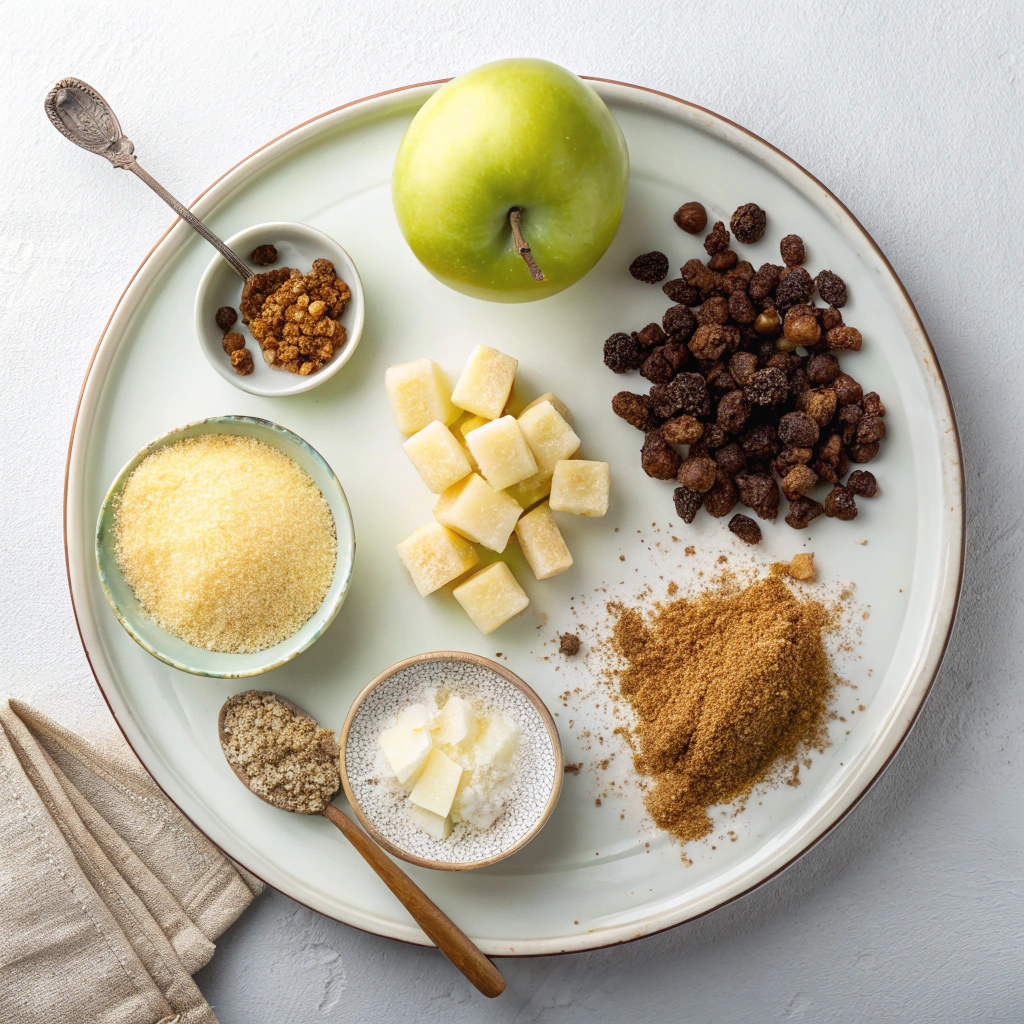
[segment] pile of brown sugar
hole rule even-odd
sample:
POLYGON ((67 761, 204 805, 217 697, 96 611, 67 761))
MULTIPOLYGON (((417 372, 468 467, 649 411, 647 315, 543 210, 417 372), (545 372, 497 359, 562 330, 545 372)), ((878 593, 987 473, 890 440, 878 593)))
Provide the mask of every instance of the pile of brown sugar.
POLYGON ((655 824, 685 842, 706 836, 713 827, 707 808, 735 800, 811 748, 825 747, 828 706, 835 682, 822 638, 833 628, 833 613, 819 602, 798 596, 776 576, 744 586, 726 580, 715 588, 659 606, 648 619, 641 611, 619 605, 608 608, 616 617, 611 644, 627 665, 619 671, 619 689, 637 717, 631 736, 635 769, 652 780, 644 800, 655 824))
POLYGON ((223 709, 223 749, 228 762, 246 778, 252 791, 283 810, 306 814, 320 814, 341 786, 339 766, 340 747, 332 731, 321 727, 311 718, 297 712, 274 693, 250 690, 229 698, 223 709))
POLYGON ((351 291, 346 283, 336 276, 334 264, 325 259, 316 259, 308 275, 291 268, 276 269, 253 275, 247 280, 243 290, 240 309, 252 335, 259 343, 266 362, 303 376, 320 369, 346 342, 346 328, 337 322, 351 298, 351 291))

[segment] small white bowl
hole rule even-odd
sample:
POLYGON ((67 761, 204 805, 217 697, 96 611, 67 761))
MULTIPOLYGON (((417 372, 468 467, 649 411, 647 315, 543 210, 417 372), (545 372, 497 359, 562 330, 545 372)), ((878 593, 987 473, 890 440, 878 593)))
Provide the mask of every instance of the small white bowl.
POLYGON ((358 820, 378 843, 395 856, 416 865, 443 870, 466 870, 494 864, 525 846, 548 821, 560 794, 564 772, 561 745, 554 719, 537 694, 518 676, 494 661, 475 654, 451 651, 437 651, 410 657, 390 667, 372 680, 354 700, 341 732, 341 776, 345 794, 358 820), (392 724, 398 712, 441 686, 465 698, 480 698, 485 704, 508 714, 520 728, 520 742, 507 809, 488 830, 466 830, 460 826, 445 840, 436 839, 417 827, 408 812, 408 802, 396 781, 382 777, 379 743, 380 732, 392 724))
POLYGON ((360 341, 364 323, 365 303, 360 277, 352 259, 338 243, 318 229, 295 222, 270 222, 250 227, 225 240, 229 246, 255 273, 288 266, 308 273, 315 259, 326 258, 334 264, 336 273, 350 288, 352 296, 339 321, 346 329, 347 341, 323 368, 305 377, 266 363, 259 345, 239 319, 232 329, 245 335, 254 363, 254 372, 243 377, 234 371, 222 347, 223 332, 215 322, 216 310, 229 305, 238 312, 243 282, 220 254, 214 256, 200 280, 195 303, 196 329, 200 344, 209 362, 224 379, 241 390, 264 397, 290 396, 311 390, 338 372, 353 355, 360 341), (258 245, 273 244, 278 252, 278 259, 271 267, 260 267, 249 256, 258 245))

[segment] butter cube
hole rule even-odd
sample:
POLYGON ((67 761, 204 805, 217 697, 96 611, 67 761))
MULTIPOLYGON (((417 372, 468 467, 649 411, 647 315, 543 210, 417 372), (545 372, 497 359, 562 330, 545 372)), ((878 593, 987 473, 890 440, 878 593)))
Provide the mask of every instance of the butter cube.
POLYGON ((426 596, 464 573, 479 561, 477 552, 467 540, 438 523, 431 523, 418 529, 397 546, 398 555, 410 574, 421 596, 426 596))
POLYGON ((432 749, 432 742, 429 730, 425 728, 412 728, 400 720, 396 725, 382 732, 379 741, 387 762, 401 785, 411 785, 420 773, 432 749))
POLYGON ((556 410, 570 426, 574 426, 574 418, 568 407, 556 396, 552 393, 548 392, 534 400, 524 407, 520 414, 521 415, 546 401, 551 403, 556 410))
POLYGON ((483 478, 474 473, 449 488, 440 495, 434 509, 434 515, 439 523, 467 539, 500 553, 506 546, 523 508, 504 492, 494 490, 483 478))
POLYGON ((431 731, 435 744, 457 746, 472 743, 477 731, 477 722, 476 715, 470 703, 460 696, 452 695, 434 718, 431 731))
POLYGON ((549 503, 545 502, 520 518, 515 529, 522 551, 536 578, 542 580, 552 577, 566 570, 573 564, 573 560, 553 516, 549 503))
POLYGON ((508 566, 503 562, 495 562, 471 577, 452 592, 474 623, 484 634, 488 634, 524 610, 529 604, 529 599, 516 580, 508 566))
POLYGON ((580 446, 580 439, 550 401, 543 401, 524 411, 517 421, 535 458, 539 472, 552 473, 557 462, 570 458, 580 446))
POLYGON ((451 815, 444 817, 414 805, 409 805, 409 814, 412 821, 434 838, 438 840, 444 840, 450 835, 453 827, 453 819, 451 815))
POLYGON ((551 510, 586 516, 601 517, 608 511, 610 480, 609 464, 605 462, 582 460, 564 460, 557 463, 554 469, 550 497, 551 510))
POLYGON ((433 360, 425 358, 390 367, 385 372, 385 386, 398 429, 404 434, 413 434, 421 430, 435 419, 446 425, 453 423, 460 414, 449 398, 448 385, 440 368, 433 360))
POLYGON ((422 729, 428 725, 430 721, 430 715, 425 705, 420 703, 416 703, 403 710, 397 717, 396 724, 403 726, 407 728, 417 730, 422 729))
POLYGON ((435 748, 430 753, 410 794, 410 802, 414 805, 444 818, 448 817, 462 773, 462 768, 442 751, 435 748))
POLYGON ((451 401, 458 407, 492 420, 501 416, 511 392, 518 364, 517 360, 491 347, 479 345, 472 351, 452 394, 451 401))
POLYGON ((539 472, 505 489, 504 492, 511 497, 524 509, 528 509, 550 494, 552 476, 551 472, 539 472))
POLYGON ((467 445, 479 464, 481 473, 496 490, 501 490, 519 482, 537 473, 539 468, 525 437, 516 419, 511 416, 503 416, 473 430, 466 437, 467 445))
POLYGON ((452 432, 440 420, 434 420, 407 440, 402 446, 421 478, 431 492, 438 494, 470 473, 472 469, 464 450, 452 432))

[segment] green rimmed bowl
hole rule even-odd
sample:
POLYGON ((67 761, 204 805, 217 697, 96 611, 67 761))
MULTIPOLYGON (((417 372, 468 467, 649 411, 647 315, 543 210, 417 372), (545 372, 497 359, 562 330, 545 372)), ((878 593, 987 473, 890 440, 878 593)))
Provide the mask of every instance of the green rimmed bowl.
POLYGON ((151 442, 128 461, 116 477, 104 498, 97 521, 95 551, 97 570, 106 599, 121 625, 139 645, 166 664, 188 673, 217 678, 238 678, 263 674, 292 660, 322 635, 337 614, 349 590, 354 565, 355 539, 353 520, 345 492, 330 466, 312 446, 288 429, 265 419, 245 416, 218 416, 201 420, 168 432, 151 442), (158 449, 185 438, 212 433, 252 436, 285 453, 307 472, 323 494, 333 514, 337 535, 337 561, 333 581, 319 609, 289 638, 265 650, 253 653, 225 653, 198 648, 166 632, 147 615, 121 573, 115 557, 114 502, 129 476, 144 458, 158 449))

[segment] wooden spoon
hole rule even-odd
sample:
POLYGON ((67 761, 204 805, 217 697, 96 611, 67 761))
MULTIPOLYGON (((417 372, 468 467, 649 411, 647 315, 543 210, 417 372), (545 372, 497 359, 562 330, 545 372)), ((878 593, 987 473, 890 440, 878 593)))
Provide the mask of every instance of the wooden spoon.
MULTIPOLYGON (((501 994, 506 986, 505 979, 489 959, 478 949, 468 937, 362 829, 338 808, 329 803, 321 814, 337 827, 399 900, 424 932, 464 976, 485 996, 493 998, 501 994)), ((227 757, 226 736, 224 730, 226 701, 218 715, 218 733, 222 749, 227 757)), ((293 703, 276 694, 268 694, 299 715, 312 720, 311 716, 293 703)), ((249 780, 228 760, 229 765, 244 785, 249 789, 249 780)))

